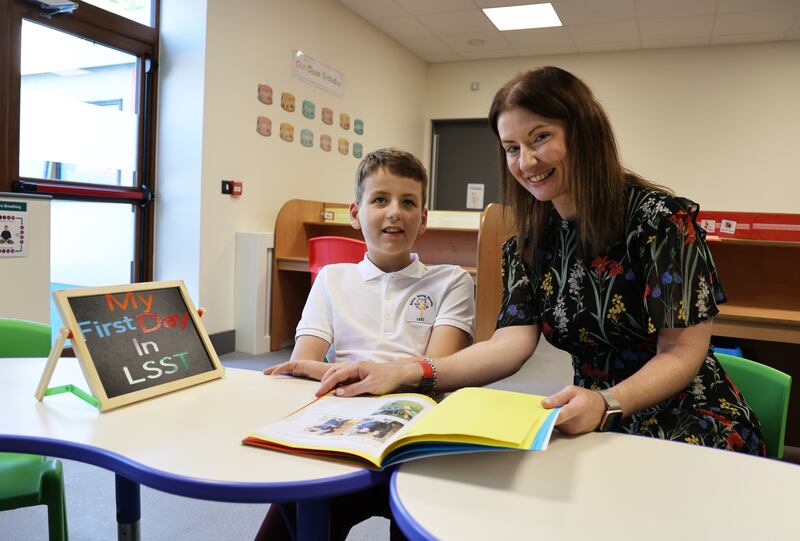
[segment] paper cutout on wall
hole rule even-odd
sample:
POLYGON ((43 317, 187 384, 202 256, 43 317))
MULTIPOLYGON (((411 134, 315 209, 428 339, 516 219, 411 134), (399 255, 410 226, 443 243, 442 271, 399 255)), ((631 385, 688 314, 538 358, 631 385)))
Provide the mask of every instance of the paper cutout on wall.
POLYGON ((341 138, 338 141, 338 149, 341 155, 347 155, 349 152, 349 142, 347 139, 341 138))
POLYGON ((293 94, 286 92, 281 93, 281 107, 285 110, 289 112, 295 112, 295 97, 293 94))
POLYGON ((315 119, 315 104, 308 100, 303 100, 302 105, 302 115, 309 119, 315 119))
POLYGON ((280 128, 280 138, 287 142, 292 142, 294 139, 294 128, 292 124, 286 123, 281 123, 280 128))
POLYGON ((331 136, 324 134, 320 136, 320 147, 323 151, 328 152, 330 151, 332 146, 331 144, 332 140, 331 141, 331 136))
POLYGON ((354 122, 354 132, 359 135, 362 135, 364 132, 364 124, 363 120, 359 119, 355 119, 354 122))
POLYGON ((308 129, 302 129, 300 135, 300 141, 303 147, 309 147, 309 148, 313 146, 313 132, 308 129))
POLYGON ((258 84, 258 100, 263 103, 267 105, 272 104, 273 100, 273 93, 272 89, 269 85, 263 84, 258 84))
POLYGON ((341 113, 340 116, 340 127, 345 130, 349 130, 350 128, 350 116, 346 113, 341 113))
POLYGON ((257 127, 256 129, 257 133, 265 137, 271 136, 271 131, 272 125, 271 121, 268 117, 262 116, 258 116, 257 121, 257 127))
POLYGON ((363 152, 363 148, 361 143, 354 143, 353 146, 353 156, 358 159, 362 158, 363 152))
POLYGON ((332 125, 333 123, 333 110, 327 107, 323 107, 321 112, 321 116, 323 124, 332 125))

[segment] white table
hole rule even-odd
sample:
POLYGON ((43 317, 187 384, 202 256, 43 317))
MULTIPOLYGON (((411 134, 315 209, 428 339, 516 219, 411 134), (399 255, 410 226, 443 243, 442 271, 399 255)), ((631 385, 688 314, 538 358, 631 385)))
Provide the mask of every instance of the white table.
POLYGON ((391 507, 397 523, 410 539, 466 540, 471 539, 512 539, 617 541, 634 540, 773 540, 800 539, 797 522, 800 469, 797 465, 724 451, 630 435, 592 433, 572 438, 555 434, 547 452, 507 452, 435 457, 404 464, 391 476, 391 507))
MULTIPOLYGON (((143 484, 165 492, 201 499, 236 502, 298 502, 298 539, 325 538, 328 528, 328 498, 366 488, 384 481, 384 474, 348 465, 312 459, 241 445, 241 440, 250 431, 283 417, 313 399, 318 383, 296 379, 266 377, 261 372, 228 368, 223 378, 103 413, 71 394, 49 396, 39 403, 33 395, 45 363, 45 359, 0 359, 0 451, 27 452, 78 460, 116 472, 117 503, 120 538, 138 538, 139 486, 143 484)), ((74 384, 88 390, 76 359, 61 358, 49 385, 74 384)))

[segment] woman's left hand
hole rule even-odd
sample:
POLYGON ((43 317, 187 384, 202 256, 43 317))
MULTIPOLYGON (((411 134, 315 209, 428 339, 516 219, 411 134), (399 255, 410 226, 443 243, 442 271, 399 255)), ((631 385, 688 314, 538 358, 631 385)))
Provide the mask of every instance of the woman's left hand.
POLYGON ((546 408, 561 407, 556 426, 561 432, 570 435, 580 434, 593 431, 597 428, 606 409, 605 401, 599 393, 580 387, 571 385, 544 399, 541 404, 546 408))

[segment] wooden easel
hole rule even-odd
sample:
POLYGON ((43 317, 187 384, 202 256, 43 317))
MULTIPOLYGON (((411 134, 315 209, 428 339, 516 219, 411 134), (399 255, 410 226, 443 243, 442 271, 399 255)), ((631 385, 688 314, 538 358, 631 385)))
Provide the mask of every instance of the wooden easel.
POLYGON ((89 393, 72 384, 63 385, 55 387, 49 388, 48 387, 57 363, 61 356, 66 340, 72 338, 72 331, 67 328, 62 327, 48 357, 46 364, 35 393, 36 399, 41 402, 45 396, 48 396, 67 392, 72 393, 91 405, 99 409, 100 405, 99 400, 89 393))

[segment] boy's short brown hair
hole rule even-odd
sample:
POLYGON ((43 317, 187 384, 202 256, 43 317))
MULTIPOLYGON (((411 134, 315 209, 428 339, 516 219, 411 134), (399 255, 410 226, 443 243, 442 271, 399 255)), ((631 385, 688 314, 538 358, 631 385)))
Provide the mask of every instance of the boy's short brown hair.
POLYGON ((356 173, 355 190, 356 203, 360 204, 363 195, 365 181, 367 177, 373 174, 380 168, 385 168, 395 175, 412 179, 421 183, 422 203, 423 208, 426 203, 427 186, 428 180, 427 173, 420 160, 410 153, 394 148, 383 148, 374 151, 365 156, 360 163, 356 173))

